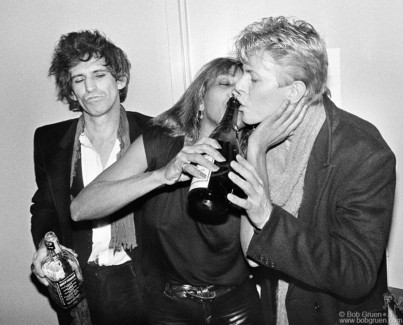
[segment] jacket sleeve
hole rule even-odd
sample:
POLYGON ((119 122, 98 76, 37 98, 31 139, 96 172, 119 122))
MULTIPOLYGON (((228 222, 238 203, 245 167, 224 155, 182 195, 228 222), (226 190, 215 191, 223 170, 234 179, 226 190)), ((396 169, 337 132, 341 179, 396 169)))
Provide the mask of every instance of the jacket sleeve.
POLYGON ((42 146, 40 139, 40 132, 37 130, 34 137, 34 164, 37 189, 32 199, 32 204, 30 209, 31 215, 31 232, 36 249, 47 231, 54 231, 60 239, 60 227, 58 223, 57 213, 53 202, 48 180, 47 176, 45 159, 42 146))
POLYGON ((259 234, 253 236, 246 255, 253 260, 271 269, 275 269, 308 286, 346 298, 353 299, 362 297, 373 288, 387 243, 390 227, 393 207, 395 186, 395 157, 389 148, 374 151, 365 150, 361 156, 353 150, 338 156, 337 165, 331 166, 328 187, 323 194, 317 188, 313 194, 322 197, 317 206, 302 210, 305 215, 300 215, 296 218, 280 207, 274 206, 269 220, 259 234))

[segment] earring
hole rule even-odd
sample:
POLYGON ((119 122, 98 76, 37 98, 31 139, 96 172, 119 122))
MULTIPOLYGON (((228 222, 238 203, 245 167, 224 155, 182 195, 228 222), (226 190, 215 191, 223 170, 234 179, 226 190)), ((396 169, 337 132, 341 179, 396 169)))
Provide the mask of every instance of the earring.
POLYGON ((198 113, 197 114, 197 118, 199 121, 203 119, 204 115, 203 110, 204 112, 204 103, 202 102, 199 107, 198 113))

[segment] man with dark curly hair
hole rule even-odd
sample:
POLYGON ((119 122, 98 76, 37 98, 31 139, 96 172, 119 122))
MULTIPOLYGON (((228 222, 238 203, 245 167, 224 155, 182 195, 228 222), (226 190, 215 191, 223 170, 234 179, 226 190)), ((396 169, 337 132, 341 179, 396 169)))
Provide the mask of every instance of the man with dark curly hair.
MULTIPOLYGON (((138 137, 150 118, 139 113, 125 111, 121 104, 126 99, 130 77, 130 63, 125 53, 98 31, 90 31, 86 30, 62 35, 54 51, 49 74, 55 78, 58 95, 58 99, 68 103, 70 110, 82 113, 79 118, 40 127, 36 130, 34 138, 34 156, 36 180, 38 188, 32 200, 31 213, 32 236, 37 250, 34 255, 32 269, 39 281, 45 285, 49 285, 41 269, 41 262, 46 254, 42 238, 48 230, 55 232, 62 244, 76 252, 82 269, 86 294, 93 324, 142 324, 142 284, 137 255, 135 225, 135 216, 139 213, 128 207, 95 222, 73 222, 70 215, 70 201, 103 170, 112 164, 123 155, 133 140, 138 137)), ((73 320, 69 312, 57 309, 60 324, 70 324, 73 320)))

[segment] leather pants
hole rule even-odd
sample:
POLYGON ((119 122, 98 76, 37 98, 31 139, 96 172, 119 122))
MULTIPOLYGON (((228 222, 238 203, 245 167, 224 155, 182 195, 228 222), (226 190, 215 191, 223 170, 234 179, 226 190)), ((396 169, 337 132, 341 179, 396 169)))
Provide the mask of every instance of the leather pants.
POLYGON ((156 292, 146 285, 144 292, 144 304, 146 317, 149 324, 183 325, 188 324, 206 324, 217 325, 254 324, 258 325, 262 324, 262 309, 260 299, 253 279, 249 278, 239 286, 234 287, 230 290, 211 299, 195 299, 190 295, 176 295, 171 292, 156 292))

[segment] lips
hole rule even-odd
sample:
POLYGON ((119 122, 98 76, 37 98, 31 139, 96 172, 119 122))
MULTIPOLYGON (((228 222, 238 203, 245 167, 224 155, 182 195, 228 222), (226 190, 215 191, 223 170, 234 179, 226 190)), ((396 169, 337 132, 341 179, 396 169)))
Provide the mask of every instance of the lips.
POLYGON ((103 99, 103 96, 99 96, 98 95, 94 96, 91 96, 86 98, 85 100, 88 102, 94 102, 99 101, 103 99))

